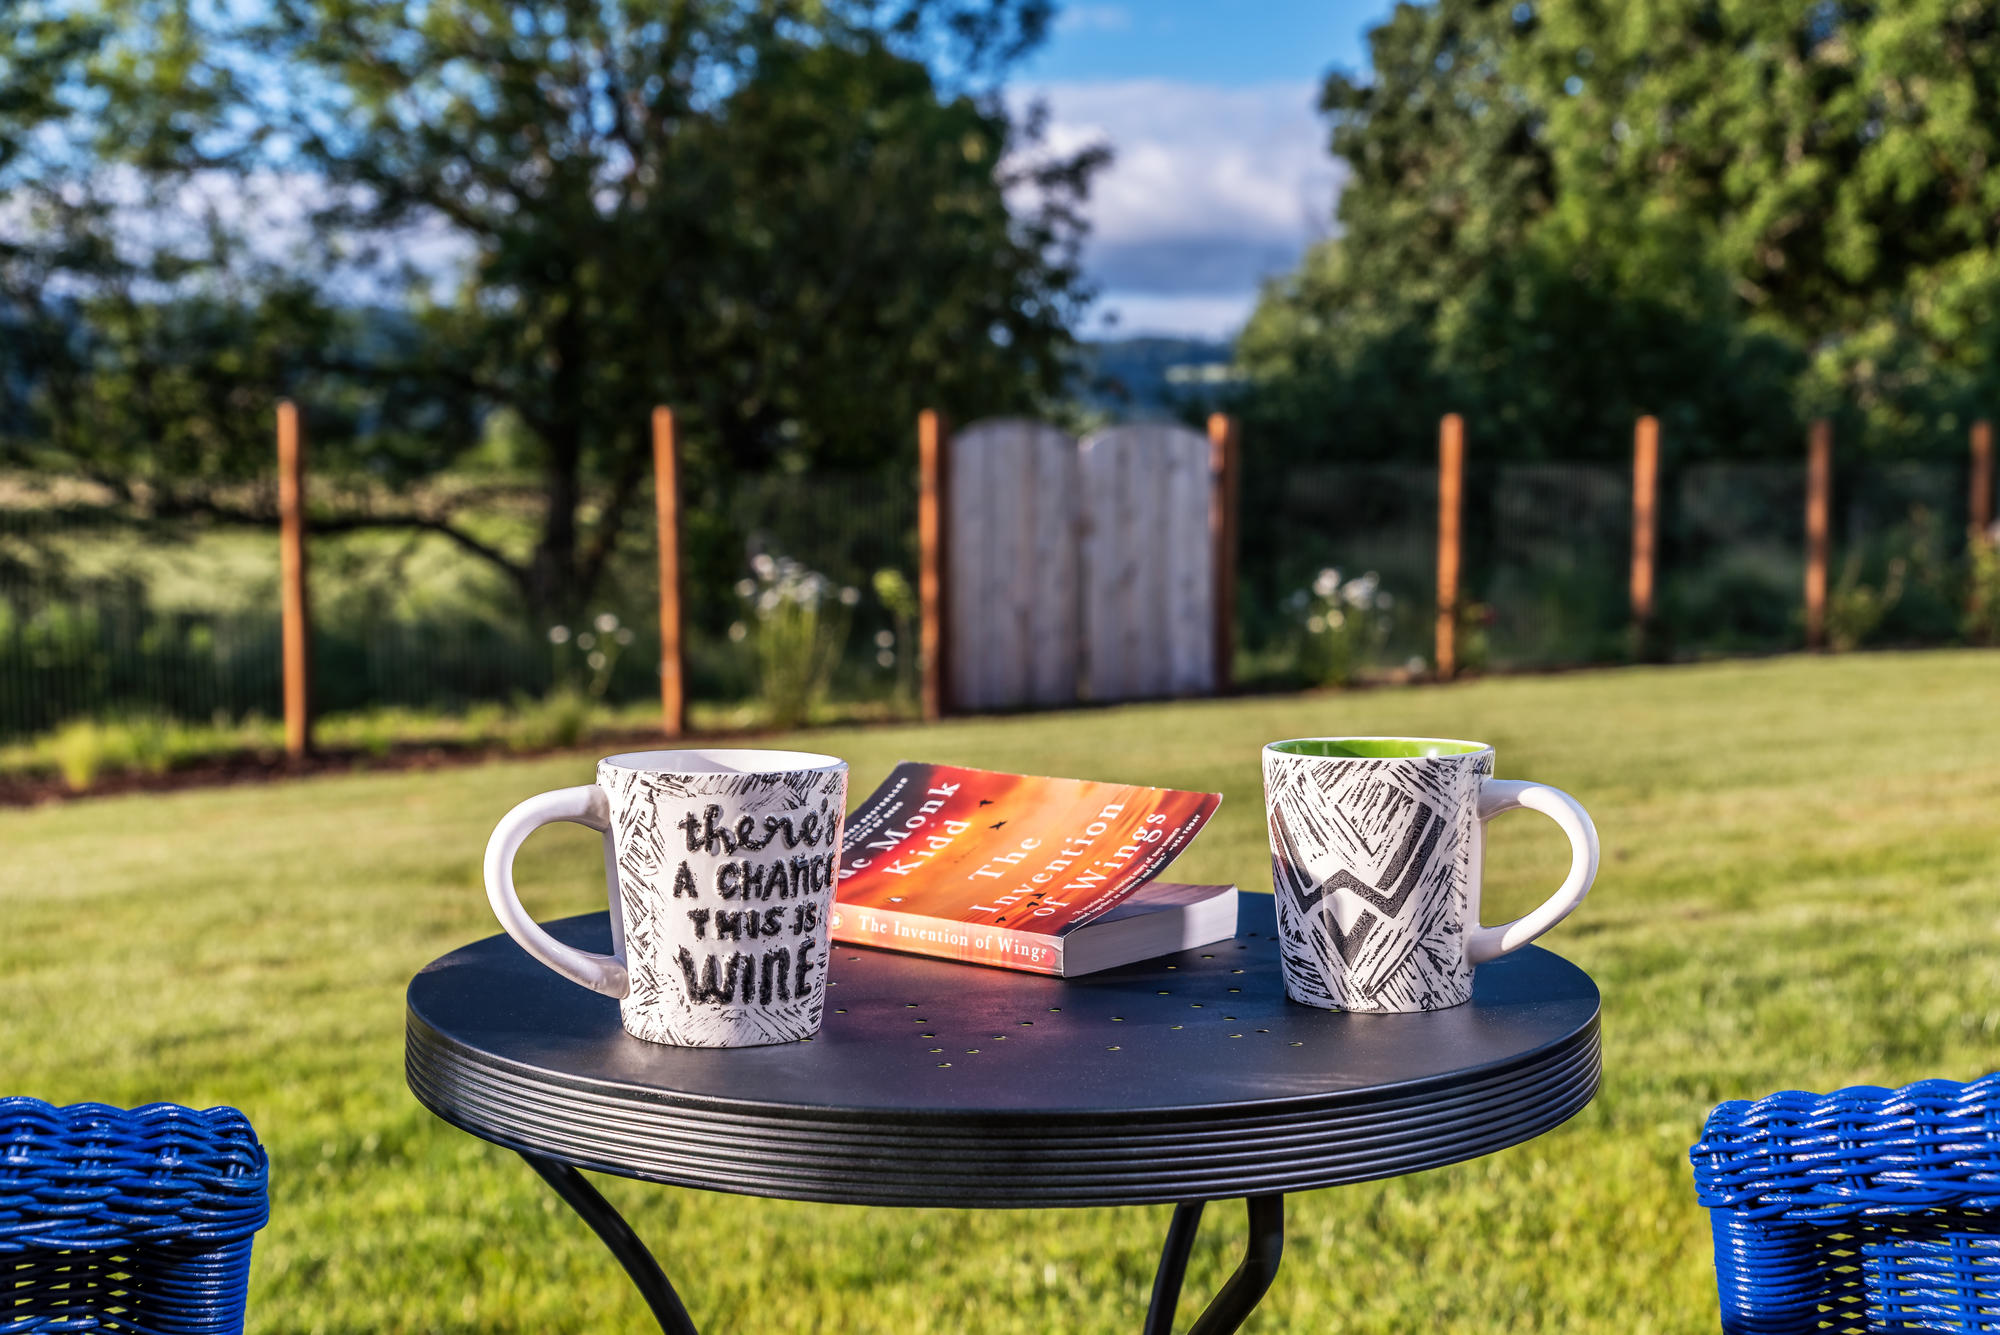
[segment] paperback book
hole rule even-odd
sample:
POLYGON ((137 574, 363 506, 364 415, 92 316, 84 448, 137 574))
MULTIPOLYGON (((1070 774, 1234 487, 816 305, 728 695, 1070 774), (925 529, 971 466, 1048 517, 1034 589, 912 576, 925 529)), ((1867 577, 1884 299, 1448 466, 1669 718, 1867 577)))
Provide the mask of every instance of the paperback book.
POLYGON ((904 761, 847 820, 831 932, 838 941, 1062 976, 1079 975, 1228 938, 1236 927, 1236 887, 1229 885, 1179 885, 1154 880, 1201 830, 1221 802, 1220 794, 1021 775, 904 761))

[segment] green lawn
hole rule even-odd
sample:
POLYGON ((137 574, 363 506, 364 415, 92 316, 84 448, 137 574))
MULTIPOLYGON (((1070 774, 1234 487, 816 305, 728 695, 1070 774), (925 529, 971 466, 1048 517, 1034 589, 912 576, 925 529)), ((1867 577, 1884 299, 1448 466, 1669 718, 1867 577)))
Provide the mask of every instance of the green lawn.
MULTIPOLYGON (((1263 740, 1320 731, 1476 736, 1498 744, 1500 773, 1564 786, 1596 814, 1606 858, 1594 897, 1546 942, 1590 970, 1604 991, 1604 1087, 1592 1108, 1545 1139, 1441 1172, 1293 1198, 1285 1267, 1251 1330, 1711 1332, 1715 1322, 1705 1218, 1692 1203, 1684 1151, 1712 1102, 1784 1088, 1976 1075, 2000 1065, 2000 653, 1930 652, 1517 678, 1450 687, 1135 707, 934 727, 818 732, 810 744, 849 757, 861 793, 902 757, 1223 790, 1228 801, 1178 871, 1268 890, 1256 750, 1263 740)), ((419 774, 367 775, 0 812, 0 1014, 8 1019, 0 1089, 65 1101, 232 1103, 248 1111, 273 1153, 274 1219, 259 1241, 250 1325, 258 1331, 640 1331, 642 1309, 604 1252, 515 1157, 443 1126, 415 1104, 401 1082, 402 990, 413 970, 442 951, 495 930, 479 884, 478 859, 493 820, 522 795, 589 779, 588 757, 419 774)), ((715 1332, 1136 1330, 1168 1211, 917 1213, 746 1200, 610 1180, 604 1188, 654 1244, 698 1320, 715 1332)), ((587 834, 561 826, 535 837, 521 862, 531 908, 546 917, 602 905, 598 847, 587 834)), ((1553 824, 1523 814, 1494 825, 1488 913, 1518 912, 1557 880, 1567 856, 1553 824)), ((1236 1262, 1240 1210, 1215 1209, 1196 1254, 1182 1320, 1236 1262)))

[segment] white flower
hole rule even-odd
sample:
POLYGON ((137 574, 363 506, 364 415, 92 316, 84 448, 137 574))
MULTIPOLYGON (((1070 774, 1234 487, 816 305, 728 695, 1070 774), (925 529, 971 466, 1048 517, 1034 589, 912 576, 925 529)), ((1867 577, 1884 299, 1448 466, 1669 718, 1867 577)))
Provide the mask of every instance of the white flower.
POLYGON ((587 650, 594 648, 596 641, 596 636, 588 631, 579 633, 576 637, 576 643, 578 647, 587 650))
POLYGON ((1338 609, 1329 609, 1326 618, 1329 628, 1337 629, 1343 626, 1345 618, 1343 613, 1338 609))
POLYGON ((839 592, 839 600, 843 606, 852 607, 858 604, 860 600, 860 590, 853 586, 843 586, 839 592))
POLYGON ((892 667, 896 661, 894 653, 886 649, 877 652, 876 660, 879 665, 884 668, 892 667))
POLYGON ((562 625, 556 625, 549 628, 548 633, 548 638, 551 644, 560 645, 567 643, 570 639, 571 633, 567 627, 562 625))
POLYGON ((1419 674, 1425 671, 1427 667, 1427 661, 1421 656, 1413 655, 1405 662, 1405 670, 1413 674, 1419 674))
POLYGON ((895 635, 892 630, 884 629, 877 632, 873 638, 878 648, 886 650, 892 648, 895 642, 895 635))
POLYGON ((606 656, 600 651, 594 651, 589 654, 586 661, 592 670, 602 670, 607 662, 606 656))
POLYGON ((1338 593, 1341 583, 1341 577, 1339 571, 1333 568, 1323 568, 1312 584, 1313 593, 1323 599, 1330 599, 1338 593))
POLYGON ((742 642, 746 637, 749 630, 743 621, 736 621, 729 626, 727 634, 729 639, 733 642, 742 642))
POLYGON ((615 638, 616 642, 621 645, 629 645, 634 640, 634 632, 628 628, 621 628, 616 631, 615 638))
POLYGON ((768 554, 760 553, 751 558, 750 564, 754 573, 759 579, 768 580, 775 576, 777 569, 776 563, 768 554))
POLYGON ((1380 581, 1379 577, 1374 571, 1368 573, 1348 583, 1343 592, 1344 599, 1351 607, 1360 608, 1368 606, 1379 587, 1380 581))
POLYGON ((602 634, 609 634, 615 631, 619 625, 619 621, 615 614, 608 612, 603 612, 596 617, 594 623, 596 630, 602 634))
POLYGON ((753 597, 757 590, 757 582, 753 579, 745 577, 736 582, 734 589, 738 596, 747 599, 753 597))
POLYGON ((773 588, 764 591, 756 601, 756 608, 760 617, 767 617, 776 611, 782 599, 779 589, 773 588))
POLYGON ((1324 632, 1327 627, 1327 621, 1323 616, 1315 614, 1307 619, 1306 626, 1310 633, 1317 634, 1324 632))

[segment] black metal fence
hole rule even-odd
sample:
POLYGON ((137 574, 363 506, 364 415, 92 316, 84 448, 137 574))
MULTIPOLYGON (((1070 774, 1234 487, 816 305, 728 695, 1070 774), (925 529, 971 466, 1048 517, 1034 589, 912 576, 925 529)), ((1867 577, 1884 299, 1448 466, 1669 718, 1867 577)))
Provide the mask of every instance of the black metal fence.
MULTIPOLYGON (((1474 465, 1464 483, 1462 580, 1470 663, 1501 669, 1613 662, 1638 656, 1680 658, 1779 651, 1804 645, 1805 477, 1801 464, 1704 464, 1663 470, 1659 483, 1655 613, 1644 636, 1634 627, 1630 595, 1633 499, 1630 471, 1598 464, 1474 465)), ((1246 480, 1242 560, 1244 636, 1269 676, 1281 677, 1309 610, 1301 596, 1323 569, 1376 573, 1392 600, 1386 633, 1372 655, 1378 667, 1412 666, 1431 652, 1436 605, 1438 478, 1434 467, 1335 465, 1246 480)), ((1969 485, 1966 468, 1940 462, 1848 465, 1837 473, 1833 487, 1830 619, 1835 633, 1878 644, 1944 644, 1958 639, 1965 591, 1969 485), (1860 592, 1874 595, 1880 618, 1862 617, 1860 592)))
MULTIPOLYGON (((161 715, 197 720, 277 715, 281 709, 276 530, 192 520, 133 520, 80 487, 57 503, 42 486, 0 491, 0 738, 45 731, 71 718, 161 715)), ((314 701, 323 714, 386 704, 452 710, 476 703, 538 697, 566 682, 613 703, 657 697, 657 556, 647 497, 575 626, 540 625, 499 573, 435 535, 360 533, 311 539, 314 701)), ((865 476, 760 477, 686 502, 686 639, 694 698, 724 701, 747 698, 757 687, 746 627, 757 611, 736 589, 758 554, 792 558, 854 592, 852 606, 835 600, 846 638, 835 685, 846 696, 891 696, 903 681, 904 620, 875 593, 875 572, 891 568, 914 587, 915 487, 884 486, 865 476)), ((527 493, 494 498, 515 518, 536 503, 527 493)))
MULTIPOLYGON (((1805 466, 1800 465, 1706 464, 1665 470, 1660 478, 1657 610, 1648 636, 1634 634, 1628 591, 1633 487, 1627 471, 1602 465, 1474 465, 1465 477, 1463 661, 1498 669, 1782 650, 1803 644, 1805 466)), ((155 713, 200 720, 280 711, 276 532, 183 520, 135 522, 87 492, 40 481, 0 493, 0 737, 40 732, 71 718, 155 713)), ((502 577, 435 536, 361 534, 313 539, 315 698, 325 713, 387 704, 443 709, 540 695, 569 681, 615 702, 649 699, 657 692, 656 552, 645 503, 578 626, 535 625, 502 577)), ((839 612, 846 634, 834 690, 848 699, 905 697, 912 683, 907 608, 888 605, 875 588, 879 570, 916 584, 915 480, 849 475, 759 476, 684 498, 689 695, 695 701, 745 700, 758 689, 748 629, 757 612, 738 590, 758 555, 791 557, 855 593, 839 612)), ((1246 459, 1239 591, 1241 678, 1253 684, 1309 681, 1300 596, 1324 569, 1377 574, 1386 603, 1367 667, 1419 668, 1430 656, 1435 608, 1437 473, 1428 467, 1340 465, 1262 474, 1246 459)), ((1851 642, 1934 644, 1958 639, 1965 598, 1966 468, 1939 463, 1849 465, 1835 477, 1829 622, 1851 642)), ((525 542, 537 501, 525 491, 502 506, 525 542)))

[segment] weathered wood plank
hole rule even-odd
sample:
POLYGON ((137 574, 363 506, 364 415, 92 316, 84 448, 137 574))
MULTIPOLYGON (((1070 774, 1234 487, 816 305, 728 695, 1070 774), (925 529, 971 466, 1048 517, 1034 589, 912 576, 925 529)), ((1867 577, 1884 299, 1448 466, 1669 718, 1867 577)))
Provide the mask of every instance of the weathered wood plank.
POLYGON ((277 404, 277 440, 280 531, 282 694, 287 755, 302 758, 313 750, 311 686, 311 629, 309 612, 305 498, 305 435, 298 407, 289 399, 277 404))
POLYGON ((1028 704, 1062 704, 1075 700, 1078 653, 1075 532, 1077 497, 1075 441, 1057 428, 1020 419, 1000 419, 972 424, 954 438, 949 483, 950 665, 955 703, 964 709, 996 709, 1028 704))
POLYGON ((1239 424, 1229 415, 1217 413, 1209 417, 1211 495, 1209 525, 1214 547, 1214 659, 1212 691, 1219 694, 1232 691, 1236 640, 1237 538, 1241 443, 1239 424))
POLYGON ((1989 542, 1988 531, 1993 521, 1994 471, 1993 429, 1990 421, 1981 418, 1972 424, 1969 437, 1972 463, 1970 471, 1969 526, 1978 542, 1989 542))
POLYGON ((1081 651, 1081 592, 1078 581, 1079 467, 1076 441, 1065 432, 1046 429, 1038 435, 1031 457, 1036 474, 1030 543, 1034 558, 1025 590, 1029 602, 1028 635, 1022 646, 1027 657, 1027 700, 1038 705, 1071 704, 1077 700, 1081 651))
POLYGON ((1652 619, 1654 603, 1657 519, 1657 488, 1659 465, 1659 424, 1655 417, 1648 415, 1639 418, 1635 426, 1633 481, 1633 511, 1629 595, 1632 623, 1642 633, 1652 619))
POLYGON ((681 512, 678 483, 678 453, 674 414, 669 407, 657 406, 652 419, 655 475, 662 728, 664 736, 677 739, 685 732, 684 665, 680 544, 681 512))
POLYGON ((1828 582, 1832 433, 1831 422, 1823 418, 1812 422, 1809 433, 1806 515, 1807 558, 1805 576, 1805 617, 1807 648, 1816 650, 1825 647, 1825 617, 1828 582))
POLYGON ((1129 615, 1139 602, 1133 535, 1129 521, 1134 511, 1146 507, 1146 500, 1137 494, 1128 467, 1130 451, 1126 439, 1109 431, 1086 436, 1080 448, 1083 513, 1081 536, 1085 681, 1089 697, 1097 702, 1129 698, 1134 628, 1129 615))
POLYGON ((1457 628, 1459 613, 1460 540, 1464 462, 1464 423, 1459 413, 1446 414, 1440 421, 1437 550, 1437 589, 1434 656, 1438 678, 1450 681, 1457 669, 1457 628))
POLYGON ((947 591, 944 612, 948 623, 945 637, 950 649, 946 657, 947 695, 957 711, 977 710, 987 705, 983 674, 988 634, 981 612, 986 592, 984 585, 989 568, 988 533, 989 508, 969 501, 985 490, 984 463, 989 455, 977 436, 959 435, 953 439, 951 465, 947 473, 944 527, 947 545, 944 567, 947 591))
MULTIPOLYGON (((948 598, 945 505, 950 440, 942 414, 926 408, 918 416, 919 487, 918 510, 919 548, 918 588, 920 604, 919 649, 921 660, 921 706, 924 719, 936 720, 951 710, 945 662, 948 652, 945 604, 948 598)), ((899 646, 900 652, 908 654, 910 646, 899 646)))
POLYGON ((1214 693, 1214 643, 1215 553, 1210 528, 1212 493, 1209 441, 1189 428, 1175 428, 1176 434, 1162 443, 1169 458, 1167 509, 1159 529, 1166 544, 1170 587, 1164 623, 1168 640, 1165 660, 1170 666, 1166 692, 1178 696, 1214 693))
POLYGON ((1095 432, 1081 444, 1084 504, 1083 607, 1086 671, 1091 698, 1103 701, 1213 692, 1214 686, 1214 616, 1215 576, 1210 525, 1210 442, 1192 430, 1172 424, 1139 424, 1095 432))

